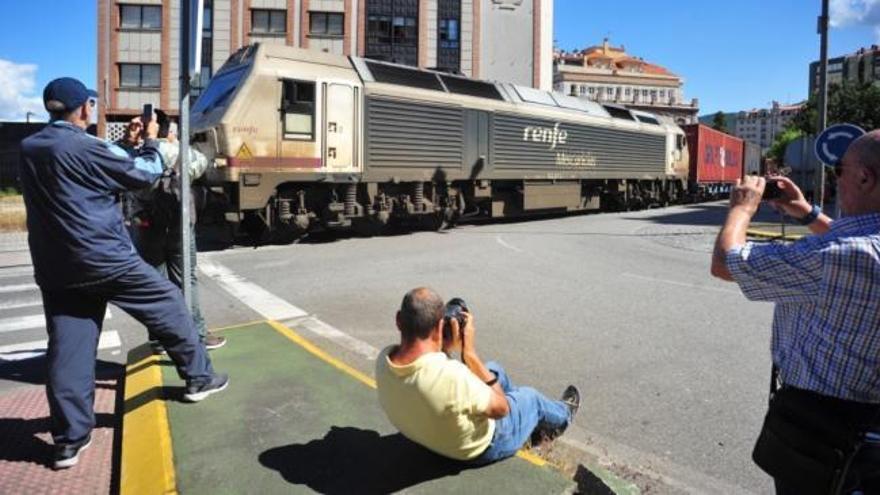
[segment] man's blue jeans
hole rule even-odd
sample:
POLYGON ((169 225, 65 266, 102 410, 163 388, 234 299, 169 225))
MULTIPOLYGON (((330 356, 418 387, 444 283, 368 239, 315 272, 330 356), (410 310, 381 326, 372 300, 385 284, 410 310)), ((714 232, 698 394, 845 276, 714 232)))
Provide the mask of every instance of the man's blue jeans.
POLYGON ((495 421, 495 431, 489 447, 479 456, 470 462, 478 464, 487 464, 513 456, 527 441, 540 422, 551 428, 565 429, 570 421, 570 414, 567 405, 561 401, 549 399, 532 387, 519 387, 512 385, 508 376, 499 363, 491 362, 485 366, 498 376, 498 381, 504 391, 510 407, 509 415, 495 421))

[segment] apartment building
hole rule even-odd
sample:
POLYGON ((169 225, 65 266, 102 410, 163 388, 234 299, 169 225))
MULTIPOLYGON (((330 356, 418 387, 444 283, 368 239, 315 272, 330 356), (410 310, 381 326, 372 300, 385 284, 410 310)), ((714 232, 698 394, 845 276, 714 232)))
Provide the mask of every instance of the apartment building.
POLYGON ((786 128, 789 123, 803 108, 804 104, 784 105, 774 101, 770 108, 741 111, 737 113, 734 135, 744 140, 760 145, 763 153, 771 147, 777 136, 786 128))
POLYGON ((603 103, 611 103, 670 117, 680 124, 696 123, 699 110, 698 99, 685 101, 682 78, 663 67, 627 53, 623 46, 613 47, 606 38, 603 44, 572 52, 559 51, 554 54, 554 89, 565 94, 603 103))
MULTIPOLYGON (((829 59, 827 69, 827 81, 829 85, 862 84, 880 81, 880 46, 875 44, 868 47, 861 48, 854 53, 829 59)), ((809 71, 809 90, 811 96, 818 91, 820 68, 819 61, 815 61, 810 64, 809 71)))
MULTIPOLYGON (((196 96, 228 57, 243 45, 254 43, 276 43, 343 55, 352 55, 420 67, 441 69, 480 79, 505 81, 547 90, 552 88, 552 42, 553 0, 205 0, 201 80, 193 91, 196 96)), ((141 111, 143 104, 149 103, 176 115, 179 99, 181 0, 98 0, 98 48, 99 134, 113 138, 120 136, 126 122, 141 111)))

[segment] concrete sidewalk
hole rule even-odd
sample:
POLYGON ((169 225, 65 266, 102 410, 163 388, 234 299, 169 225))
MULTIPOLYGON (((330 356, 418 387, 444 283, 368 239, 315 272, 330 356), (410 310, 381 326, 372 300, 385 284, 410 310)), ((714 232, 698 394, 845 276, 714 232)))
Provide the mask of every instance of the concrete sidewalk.
MULTIPOLYGON (((385 493, 401 491, 422 493, 570 493, 577 490, 575 482, 535 455, 523 451, 517 458, 475 469, 448 461, 406 440, 389 425, 376 400, 374 380, 322 351, 289 328, 275 322, 264 322, 223 330, 230 344, 211 353, 216 368, 231 375, 229 389, 198 404, 181 404, 182 384, 169 360, 132 351, 129 362, 123 432, 121 493, 286 493, 293 492, 350 493, 385 493)), ((599 493, 611 493, 604 485, 599 493)))

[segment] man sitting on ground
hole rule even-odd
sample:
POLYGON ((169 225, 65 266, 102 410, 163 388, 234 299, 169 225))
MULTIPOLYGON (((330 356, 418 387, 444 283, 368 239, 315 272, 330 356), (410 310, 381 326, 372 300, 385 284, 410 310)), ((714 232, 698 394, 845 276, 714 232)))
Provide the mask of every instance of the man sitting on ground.
POLYGON ((445 457, 478 464, 486 464, 513 456, 535 432, 552 439, 561 434, 572 421, 580 402, 579 391, 573 386, 568 386, 560 401, 548 399, 533 388, 513 386, 503 369, 495 363, 483 364, 476 351, 474 317, 465 311, 463 329, 455 318, 444 320, 445 306, 437 292, 427 288, 417 288, 407 293, 396 317, 397 326, 401 333, 401 344, 385 348, 376 360, 376 378, 380 405, 393 425, 407 438, 445 457), (451 351, 460 351, 463 363, 448 357, 451 351), (444 327, 450 324, 452 338, 444 338, 444 327))

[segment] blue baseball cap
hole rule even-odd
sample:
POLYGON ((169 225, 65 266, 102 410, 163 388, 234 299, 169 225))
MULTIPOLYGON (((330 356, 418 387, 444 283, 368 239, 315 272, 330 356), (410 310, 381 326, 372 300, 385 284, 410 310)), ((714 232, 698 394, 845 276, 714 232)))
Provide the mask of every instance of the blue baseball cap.
POLYGON ((90 98, 97 98, 98 95, 96 91, 88 89, 83 83, 76 79, 67 77, 58 78, 48 83, 44 90, 43 95, 44 105, 47 111, 52 112, 70 111, 75 109, 82 105, 90 98))

